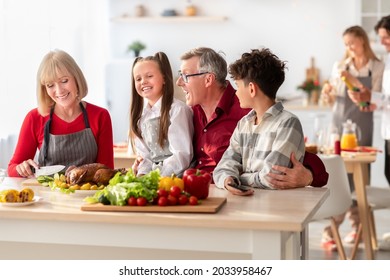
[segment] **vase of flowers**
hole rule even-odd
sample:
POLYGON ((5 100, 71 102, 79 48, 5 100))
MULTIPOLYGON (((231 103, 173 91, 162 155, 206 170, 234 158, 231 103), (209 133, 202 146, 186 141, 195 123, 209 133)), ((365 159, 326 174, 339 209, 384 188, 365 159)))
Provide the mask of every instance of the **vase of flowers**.
POLYGON ((317 80, 310 79, 306 80, 300 85, 296 88, 304 91, 307 93, 309 104, 314 105, 318 104, 319 96, 320 84, 318 80, 317 80))

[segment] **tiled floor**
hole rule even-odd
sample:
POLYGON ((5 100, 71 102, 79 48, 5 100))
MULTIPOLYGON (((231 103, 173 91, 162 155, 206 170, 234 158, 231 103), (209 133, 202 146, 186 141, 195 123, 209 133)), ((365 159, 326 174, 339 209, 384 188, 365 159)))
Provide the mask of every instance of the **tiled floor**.
MULTIPOLYGON (((329 224, 329 221, 323 220, 325 221, 313 222, 309 225, 309 259, 314 260, 338 260, 338 254, 335 252, 328 252, 322 249, 321 244, 321 236, 323 228, 329 224)), ((390 231, 390 209, 383 210, 377 210, 374 212, 376 224, 377 236, 379 242, 381 239, 383 234, 390 231)), ((348 234, 351 230, 348 219, 346 219, 340 228, 340 233, 342 238, 348 234)), ((375 259, 382 260, 390 260, 390 251, 379 251, 381 250, 377 251, 376 250, 375 259)), ((365 260, 366 258, 364 251, 364 246, 361 244, 358 251, 356 259, 361 260, 365 260)), ((348 257, 351 253, 353 245, 343 243, 348 257)))

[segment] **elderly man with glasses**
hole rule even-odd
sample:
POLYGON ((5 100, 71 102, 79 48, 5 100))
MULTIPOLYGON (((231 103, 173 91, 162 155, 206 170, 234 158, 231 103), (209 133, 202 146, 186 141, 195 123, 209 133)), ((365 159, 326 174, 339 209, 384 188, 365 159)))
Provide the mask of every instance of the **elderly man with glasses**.
MULTIPOLYGON (((179 77, 176 83, 183 90, 186 95, 186 104, 192 107, 194 114, 194 153, 196 162, 195 167, 212 173, 229 144, 230 138, 239 120, 250 111, 241 108, 238 99, 235 94, 235 90, 226 79, 227 73, 227 62, 220 54, 209 48, 202 47, 190 50, 181 56, 182 61, 179 73, 179 77)), ((322 162, 316 155, 306 153, 303 165, 296 160, 294 155, 291 156, 293 168, 275 167, 284 174, 278 174, 270 173, 271 181, 276 188, 291 188, 302 187, 310 185, 317 187, 323 186, 327 183, 328 175, 322 162)))

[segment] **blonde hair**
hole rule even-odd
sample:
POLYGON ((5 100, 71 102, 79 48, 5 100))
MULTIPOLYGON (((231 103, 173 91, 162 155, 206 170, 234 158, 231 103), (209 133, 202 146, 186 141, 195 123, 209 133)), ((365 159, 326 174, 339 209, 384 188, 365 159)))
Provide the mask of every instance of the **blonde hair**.
POLYGON ((47 115, 55 104, 55 103, 52 99, 48 94, 46 88, 46 84, 50 83, 58 79, 59 75, 68 75, 74 77, 75 81, 78 91, 78 96, 80 100, 86 96, 88 92, 88 88, 86 80, 81 70, 73 58, 69 54, 64 51, 60 50, 54 50, 45 55, 38 69, 37 76, 37 88, 38 110, 41 115, 47 115))
MULTIPOLYGON (((367 34, 363 28, 359 26, 353 26, 348 28, 343 32, 343 36, 349 34, 357 38, 360 38, 363 42, 364 55, 365 55, 367 59, 370 59, 379 61, 379 60, 373 51, 370 44, 369 39, 367 34)), ((344 56, 344 60, 350 57, 350 55, 348 51, 347 50, 344 56)))

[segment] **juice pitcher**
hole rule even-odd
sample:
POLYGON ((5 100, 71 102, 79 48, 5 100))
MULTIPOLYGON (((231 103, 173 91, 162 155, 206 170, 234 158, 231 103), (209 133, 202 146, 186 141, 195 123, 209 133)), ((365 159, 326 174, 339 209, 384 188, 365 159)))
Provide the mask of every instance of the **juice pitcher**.
POLYGON ((358 145, 357 128, 356 123, 354 123, 349 119, 344 123, 343 124, 343 130, 340 145, 342 150, 343 149, 355 149, 358 145))

